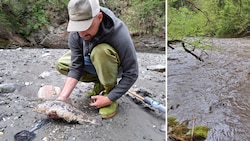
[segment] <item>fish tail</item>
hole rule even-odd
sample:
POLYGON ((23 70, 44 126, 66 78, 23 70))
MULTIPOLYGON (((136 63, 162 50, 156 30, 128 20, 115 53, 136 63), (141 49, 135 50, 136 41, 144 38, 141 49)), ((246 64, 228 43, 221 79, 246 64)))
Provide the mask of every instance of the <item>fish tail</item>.
POLYGON ((102 119, 101 115, 96 116, 92 117, 92 119, 90 123, 96 125, 102 126, 102 119))

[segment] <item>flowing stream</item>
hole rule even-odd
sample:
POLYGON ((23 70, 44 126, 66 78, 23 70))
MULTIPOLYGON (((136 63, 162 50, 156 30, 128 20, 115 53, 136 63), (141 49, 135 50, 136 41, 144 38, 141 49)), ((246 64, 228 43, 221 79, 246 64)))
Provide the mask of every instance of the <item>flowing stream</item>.
POLYGON ((250 127, 250 38, 229 38, 225 39, 212 39, 212 42, 216 49, 207 51, 207 55, 204 56, 204 63, 196 59, 191 55, 183 51, 182 47, 178 47, 173 50, 169 48, 167 54, 168 58, 167 65, 167 105, 168 109, 167 116, 175 116, 178 121, 190 120, 189 125, 192 128, 192 120, 195 119, 195 126, 202 125, 210 128, 206 141, 246 141, 250 140, 250 133, 249 135, 250 127))

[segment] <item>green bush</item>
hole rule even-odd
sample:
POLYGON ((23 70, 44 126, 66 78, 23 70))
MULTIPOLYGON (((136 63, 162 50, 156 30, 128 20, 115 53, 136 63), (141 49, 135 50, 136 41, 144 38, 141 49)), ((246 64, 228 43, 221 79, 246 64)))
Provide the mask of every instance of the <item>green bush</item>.
POLYGON ((138 1, 133 1, 132 5, 136 6, 133 9, 135 10, 134 15, 132 19, 134 21, 129 25, 134 25, 134 28, 142 30, 148 33, 156 34, 163 31, 165 32, 165 0, 136 0, 138 1))
MULTIPOLYGON (((9 27, 8 31, 13 31, 24 36, 29 36, 33 32, 39 31, 42 27, 47 25, 51 22, 50 19, 50 14, 54 12, 55 13, 66 12, 68 0, 20 0, 16 1, 12 0, 3 0, 0 4, 0 16, 1 20, 0 27, 4 28, 9 27)), ((109 7, 111 9, 115 12, 117 16, 121 18, 128 26, 130 30, 139 31, 156 34, 165 32, 165 0, 138 0, 134 1, 128 0, 107 0, 103 6, 109 7)))
POLYGON ((230 36, 237 36, 243 29, 247 27, 250 23, 249 19, 250 15, 249 10, 250 12, 250 0, 210 0, 212 1, 203 0, 197 1, 199 0, 168 0, 168 38, 179 38, 189 36, 213 36, 217 37, 230 36))
POLYGON ((161 35, 165 34, 165 4, 165 0, 137 0, 133 1, 129 0, 107 0, 105 6, 111 9, 111 10, 115 12, 115 14, 125 22, 131 32, 141 32, 151 34, 161 34, 161 35))
POLYGON ((38 31, 41 27, 46 25, 49 24, 49 16, 48 12, 49 12, 48 8, 53 6, 55 10, 60 11, 61 9, 65 9, 68 2, 68 0, 48 0, 50 1, 44 0, 21 0, 17 1, 9 0, 4 0, 0 5, 1 7, 0 16, 3 22, 2 22, 1 26, 4 27, 8 27, 11 29, 8 29, 16 32, 24 36, 28 36, 33 32, 38 31))

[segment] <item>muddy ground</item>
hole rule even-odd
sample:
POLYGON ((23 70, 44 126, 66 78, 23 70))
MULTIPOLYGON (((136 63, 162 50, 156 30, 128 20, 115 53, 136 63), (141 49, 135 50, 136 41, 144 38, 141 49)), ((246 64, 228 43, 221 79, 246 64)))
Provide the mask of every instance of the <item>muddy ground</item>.
MULTIPOLYGON (((21 88, 13 92, 0 92, 0 141, 10 141, 14 140, 14 135, 21 130, 29 130, 42 120, 46 118, 46 116, 32 111, 36 106, 38 104, 44 101, 37 98, 37 93, 40 87, 47 85, 52 85, 62 87, 66 77, 58 73, 54 67, 54 61, 68 50, 62 49, 35 49, 20 48, 16 49, 0 49, 0 84, 17 84, 17 88, 20 84, 21 88)), ((165 125, 165 114, 155 111, 146 105, 137 101, 134 101, 129 95, 125 95, 118 100, 119 104, 116 116, 110 119, 102 120, 103 126, 97 126, 87 123, 82 125, 75 123, 68 123, 62 120, 54 120, 36 131, 35 130, 36 136, 35 141, 121 141, 161 141, 165 140, 165 132, 162 132, 162 126, 165 125)), ((140 66, 140 75, 138 79, 131 89, 135 91, 141 90, 149 92, 149 96, 162 103, 165 104, 165 73, 146 69, 148 66, 158 64, 165 64, 166 58, 165 54, 141 53, 138 52, 138 59, 140 66)), ((80 81, 70 97, 74 100, 74 105, 91 116, 94 116, 98 114, 98 109, 88 107, 90 100, 84 96, 87 91, 91 90, 93 83, 81 83, 80 81)))

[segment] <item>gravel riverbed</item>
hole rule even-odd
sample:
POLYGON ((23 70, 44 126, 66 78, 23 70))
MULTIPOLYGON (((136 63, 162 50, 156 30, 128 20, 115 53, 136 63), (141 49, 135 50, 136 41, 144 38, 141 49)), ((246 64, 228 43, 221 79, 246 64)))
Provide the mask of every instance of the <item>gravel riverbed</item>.
MULTIPOLYGON (((37 93, 40 88, 45 85, 50 85, 62 87, 66 77, 58 73, 54 67, 54 63, 61 55, 67 51, 66 49, 36 49, 19 48, 15 49, 0 49, 0 85, 3 86, 8 85, 14 88, 7 91, 0 88, 0 140, 5 141, 14 140, 14 135, 21 130, 29 130, 46 117, 46 116, 32 111, 36 106, 38 104, 44 101, 37 98, 37 93)), ((40 129, 35 131, 36 135, 35 141, 84 141, 82 140, 96 141, 161 141, 165 140, 165 133, 163 130, 165 123, 165 113, 162 113, 143 103, 141 103, 126 94, 118 100, 119 104, 116 116, 110 119, 103 120, 103 126, 95 126, 87 123, 83 125, 75 123, 68 123, 62 120, 55 120, 44 126, 40 129)), ((164 67, 160 70, 149 69, 149 66, 165 65, 166 61, 166 54, 141 53, 137 52, 140 72, 138 79, 131 89, 139 94, 145 94, 165 105, 165 83, 166 77, 164 67)), ((80 110, 89 109, 85 111, 91 116, 98 113, 98 109, 88 108, 88 103, 84 94, 93 87, 93 83, 87 83, 79 82, 77 86, 74 90, 71 97, 80 110)))

